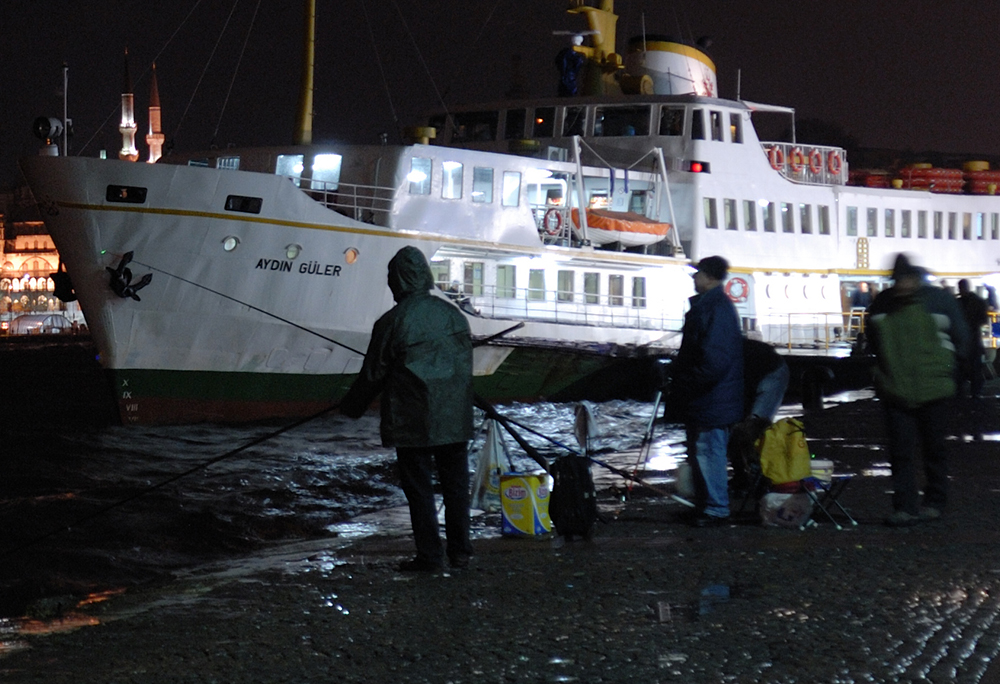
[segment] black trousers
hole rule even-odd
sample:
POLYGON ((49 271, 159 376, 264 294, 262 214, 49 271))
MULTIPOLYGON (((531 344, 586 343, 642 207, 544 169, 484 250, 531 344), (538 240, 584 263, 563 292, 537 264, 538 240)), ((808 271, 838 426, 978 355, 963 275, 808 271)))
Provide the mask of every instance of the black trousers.
POLYGON ((442 563, 442 549, 435 503, 432 476, 435 464, 442 491, 445 509, 446 551, 450 559, 473 554, 470 539, 470 499, 467 442, 427 447, 397 447, 397 458, 402 488, 407 498, 418 560, 438 564, 442 563))
POLYGON ((915 515, 919 512, 918 463, 921 459, 925 476, 924 496, 924 505, 943 509, 947 501, 948 472, 945 451, 945 420, 950 408, 950 400, 938 400, 910 409, 900 407, 884 401, 892 473, 894 509, 915 515))

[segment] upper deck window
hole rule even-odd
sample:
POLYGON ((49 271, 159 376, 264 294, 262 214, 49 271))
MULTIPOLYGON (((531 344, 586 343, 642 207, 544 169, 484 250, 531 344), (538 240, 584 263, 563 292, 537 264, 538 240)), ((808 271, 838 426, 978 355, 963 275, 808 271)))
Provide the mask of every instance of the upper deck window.
POLYGON ((470 112, 454 114, 453 119, 454 130, 452 136, 452 142, 487 141, 495 140, 498 126, 499 112, 495 111, 487 111, 483 112, 470 112))
POLYGON ((431 182, 432 160, 428 158, 413 157, 411 160, 411 168, 407 176, 409 183, 409 193, 424 195, 429 194, 431 190, 431 182))
POLYGON ((505 119, 504 137, 508 140, 515 139, 522 139, 525 135, 526 109, 513 109, 506 112, 505 119))
POLYGON ((742 128, 742 119, 740 113, 730 113, 730 130, 731 142, 739 144, 743 143, 742 128))
POLYGON ((493 199, 493 185, 494 169, 486 167, 474 167, 473 176, 472 201, 476 203, 492 203, 493 199))
POLYGON ((649 134, 650 108, 647 104, 642 106, 600 106, 595 108, 594 135, 607 137, 614 136, 644 136, 649 134))
POLYGON ((323 153, 314 155, 312 163, 312 175, 311 188, 333 191, 338 187, 342 163, 342 155, 330 153, 323 153))
POLYGON ((562 133, 563 137, 570 137, 576 135, 585 135, 586 107, 573 106, 575 107, 566 107, 564 111, 564 117, 562 133))
POLYGON ((535 109, 532 129, 533 133, 528 137, 538 137, 542 138, 553 137, 555 116, 555 107, 540 107, 535 109))
POLYGON ((461 199, 462 195, 463 179, 463 164, 453 161, 444 161, 442 164, 442 184, 441 195, 443 199, 461 199))
POLYGON ((661 110, 659 126, 659 134, 667 136, 682 136, 684 131, 684 118, 685 110, 681 107, 675 107, 663 106, 661 110))
POLYGON ((702 140, 705 138, 704 123, 704 112, 700 109, 692 109, 691 139, 702 140))
POLYGON ((712 140, 717 141, 724 141, 723 134, 722 113, 718 111, 710 111, 710 116, 712 140))
POLYGON ((228 157, 220 157, 216 159, 216 168, 228 170, 239 170, 240 162, 240 157, 236 156, 230 156, 228 157))
POLYGON ((502 188, 502 206, 507 207, 515 207, 519 205, 520 196, 521 176, 521 172, 506 171, 503 173, 502 188))
POLYGON ((304 166, 304 156, 300 154, 296 155, 277 155, 275 174, 285 176, 292 178, 296 186, 299 186, 304 166))

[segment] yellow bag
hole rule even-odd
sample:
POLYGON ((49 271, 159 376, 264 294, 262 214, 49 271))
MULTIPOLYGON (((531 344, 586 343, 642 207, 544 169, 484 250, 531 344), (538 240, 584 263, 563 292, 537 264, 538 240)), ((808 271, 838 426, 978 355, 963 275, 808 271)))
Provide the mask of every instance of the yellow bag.
POLYGON ((784 418, 773 423, 757 441, 755 447, 760 457, 761 472, 773 485, 799 481, 811 475, 810 451, 806 442, 803 422, 794 418, 784 418))

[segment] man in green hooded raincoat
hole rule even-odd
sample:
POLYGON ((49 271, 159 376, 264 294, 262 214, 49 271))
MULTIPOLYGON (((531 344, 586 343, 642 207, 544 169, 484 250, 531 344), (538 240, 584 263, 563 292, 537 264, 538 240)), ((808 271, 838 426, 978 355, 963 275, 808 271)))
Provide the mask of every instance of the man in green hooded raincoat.
POLYGON ((445 506, 446 552, 452 567, 465 567, 472 552, 469 536, 469 491, 468 442, 473 436, 472 350, 469 324, 455 305, 431 294, 435 282, 424 254, 410 245, 398 251, 388 265, 388 280, 396 305, 376 321, 361 372, 341 402, 341 413, 357 419, 380 394, 382 445, 396 447, 401 484, 408 502, 417 553, 415 558, 400 565, 402 571, 435 571, 443 566, 443 557, 433 492, 432 471, 436 463, 445 506))

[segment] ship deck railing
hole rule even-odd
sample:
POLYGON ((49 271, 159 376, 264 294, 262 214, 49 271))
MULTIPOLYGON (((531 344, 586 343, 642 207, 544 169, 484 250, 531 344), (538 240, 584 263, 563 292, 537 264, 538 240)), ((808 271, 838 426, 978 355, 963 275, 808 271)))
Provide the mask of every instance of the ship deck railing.
POLYGON ((779 142, 762 142, 761 147, 771 166, 789 180, 797 183, 819 185, 846 185, 848 180, 848 169, 845 150, 839 147, 799 143, 779 142), (814 150, 819 153, 821 161, 818 172, 815 171, 815 160, 809 159, 814 150), (831 162, 831 155, 835 155, 839 161, 839 170, 831 162))
POLYGON ((491 287, 484 286, 465 286, 461 292, 445 292, 465 310, 487 318, 559 324, 644 330, 679 334, 683 322, 680 318, 668 316, 665 311, 649 308, 650 300, 644 297, 634 297, 627 294, 615 295, 522 288, 491 287))
POLYGON ((300 179, 289 177, 294 182, 308 183, 310 187, 302 187, 302 191, 319 203, 328 208, 352 219, 369 224, 385 225, 384 217, 391 211, 396 188, 381 186, 300 179))

